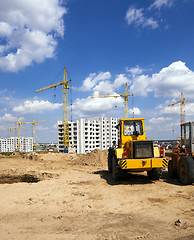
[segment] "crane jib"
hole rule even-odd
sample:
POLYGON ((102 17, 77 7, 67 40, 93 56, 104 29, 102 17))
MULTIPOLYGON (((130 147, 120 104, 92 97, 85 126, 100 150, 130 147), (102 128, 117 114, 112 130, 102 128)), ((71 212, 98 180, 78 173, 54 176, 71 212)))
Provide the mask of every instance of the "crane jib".
POLYGON ((42 88, 36 90, 36 93, 46 90, 51 88, 55 88, 65 83, 62 81, 55 84, 52 84, 42 88))

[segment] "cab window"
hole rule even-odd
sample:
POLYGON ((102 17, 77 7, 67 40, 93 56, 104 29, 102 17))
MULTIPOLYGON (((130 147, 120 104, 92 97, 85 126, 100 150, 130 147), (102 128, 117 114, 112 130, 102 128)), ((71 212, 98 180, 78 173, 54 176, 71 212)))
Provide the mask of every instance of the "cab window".
POLYGON ((127 121, 128 120, 124 121, 124 136, 140 135, 143 135, 142 122, 141 120, 127 121))

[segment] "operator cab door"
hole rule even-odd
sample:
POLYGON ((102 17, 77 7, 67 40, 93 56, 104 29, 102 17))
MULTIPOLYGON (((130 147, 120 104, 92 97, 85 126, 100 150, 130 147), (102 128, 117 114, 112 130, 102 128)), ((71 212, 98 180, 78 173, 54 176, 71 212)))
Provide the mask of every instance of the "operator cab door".
POLYGON ((182 136, 181 145, 185 145, 185 146, 188 150, 189 154, 191 152, 193 152, 194 148, 194 144, 193 133, 192 135, 193 131, 193 125, 194 123, 188 122, 189 123, 185 123, 181 125, 181 130, 182 136))
POLYGON ((118 131, 118 148, 121 148, 121 121, 116 127, 116 128, 118 131))

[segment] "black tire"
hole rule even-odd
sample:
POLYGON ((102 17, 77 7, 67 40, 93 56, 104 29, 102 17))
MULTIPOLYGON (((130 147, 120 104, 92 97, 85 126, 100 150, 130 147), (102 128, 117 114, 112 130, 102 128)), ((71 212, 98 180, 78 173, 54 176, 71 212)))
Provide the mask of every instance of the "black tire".
POLYGON ((153 168, 151 171, 147 171, 147 173, 148 177, 152 180, 159 180, 162 174, 162 168, 153 168))
POLYGON ((176 177, 176 170, 175 172, 173 168, 173 164, 172 160, 169 160, 168 165, 168 174, 170 178, 172 178, 176 177))
POLYGON ((111 174, 112 172, 112 158, 113 154, 112 149, 109 149, 108 156, 108 170, 111 174))
POLYGON ((117 181, 118 180, 120 179, 121 175, 121 170, 118 164, 118 163, 117 159, 115 155, 113 155, 112 160, 112 178, 117 181))
POLYGON ((194 181, 194 161, 192 157, 188 156, 182 156, 179 161, 178 168, 178 177, 180 182, 185 185, 192 184, 194 181))

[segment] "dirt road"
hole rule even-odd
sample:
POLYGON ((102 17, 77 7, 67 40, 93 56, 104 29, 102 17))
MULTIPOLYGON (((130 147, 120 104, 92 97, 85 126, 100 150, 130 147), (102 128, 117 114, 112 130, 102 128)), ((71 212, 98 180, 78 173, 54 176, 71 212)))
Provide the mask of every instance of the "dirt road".
POLYGON ((166 171, 163 171, 162 179, 158 181, 150 181, 145 174, 129 174, 119 182, 114 182, 107 170, 107 166, 106 162, 107 152, 95 150, 92 154, 80 156, 65 154, 56 154, 52 153, 30 157, 24 156, 0 157, 0 239, 3 240, 28 240, 89 239, 113 240, 136 239, 194 239, 194 185, 185 186, 180 185, 178 181, 169 179, 166 171))

